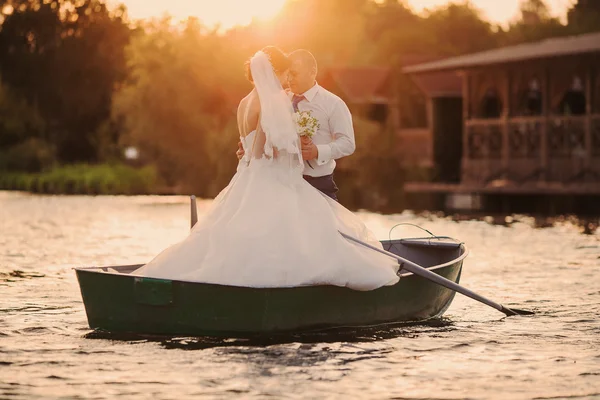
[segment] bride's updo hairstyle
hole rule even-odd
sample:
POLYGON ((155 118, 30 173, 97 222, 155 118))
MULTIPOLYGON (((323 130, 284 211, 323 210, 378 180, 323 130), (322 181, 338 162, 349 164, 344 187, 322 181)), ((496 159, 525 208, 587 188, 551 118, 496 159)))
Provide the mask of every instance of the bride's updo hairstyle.
MULTIPOLYGON (((275 46, 267 46, 260 50, 265 53, 268 57, 271 63, 276 74, 278 75, 290 68, 291 64, 290 60, 280 49, 275 46)), ((250 59, 245 64, 246 76, 249 81, 253 83, 253 80, 250 65, 250 59)))

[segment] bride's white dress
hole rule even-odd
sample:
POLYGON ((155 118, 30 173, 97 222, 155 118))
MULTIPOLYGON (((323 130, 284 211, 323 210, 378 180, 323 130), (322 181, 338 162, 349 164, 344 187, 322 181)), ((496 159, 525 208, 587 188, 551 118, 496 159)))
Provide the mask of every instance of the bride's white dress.
MULTIPOLYGON (((227 187, 219 194, 208 211, 192 230, 187 238, 165 250, 150 262, 136 271, 135 275, 159 278, 248 287, 291 287, 313 285, 338 285, 360 290, 370 290, 398 282, 398 265, 395 260, 348 241, 340 235, 339 230, 378 247, 382 246, 357 216, 307 183, 302 176, 302 166, 295 154, 281 149, 275 157, 260 156, 252 159, 248 157, 253 150, 247 143, 252 143, 255 136, 263 133, 254 131, 243 140, 247 156, 240 163, 238 170, 227 187)), ((270 138, 267 130, 265 152, 270 152, 268 146, 282 138, 270 138)), ((261 95, 262 123, 268 113, 261 95)))

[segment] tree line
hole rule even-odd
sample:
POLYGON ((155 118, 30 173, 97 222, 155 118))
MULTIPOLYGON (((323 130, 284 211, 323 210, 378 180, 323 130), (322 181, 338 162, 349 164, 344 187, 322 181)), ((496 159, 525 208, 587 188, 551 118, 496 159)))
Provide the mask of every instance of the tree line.
MULTIPOLYGON (((578 0, 568 11, 566 24, 551 16, 543 0, 522 1, 520 15, 506 27, 491 24, 471 3, 452 3, 418 14, 400 0, 289 0, 275 18, 224 31, 203 25, 200 16, 179 24, 166 17, 142 22, 131 21, 124 6, 109 7, 103 0, 0 0, 0 171, 40 172, 57 165, 80 163, 123 163, 123 148, 133 145, 140 150, 140 163, 155 165, 163 184, 202 196, 214 196, 228 181, 236 168, 235 149, 238 135, 235 119, 236 103, 251 87, 244 77, 242 63, 257 50, 272 43, 286 51, 301 48, 312 50, 321 66, 401 65, 405 56, 452 56, 550 37, 583 33, 600 29, 600 0, 578 0)), ((348 174, 355 182, 370 182, 379 178, 382 197, 393 195, 386 192, 386 180, 396 169, 390 149, 385 146, 358 146, 356 157, 362 163, 352 163, 348 174)), ((356 120, 357 134, 369 138, 386 128, 356 120)))

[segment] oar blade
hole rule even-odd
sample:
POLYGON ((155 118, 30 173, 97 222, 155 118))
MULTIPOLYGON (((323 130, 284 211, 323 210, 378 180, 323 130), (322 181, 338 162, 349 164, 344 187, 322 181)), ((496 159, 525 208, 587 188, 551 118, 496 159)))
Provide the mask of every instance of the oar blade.
POLYGON ((505 315, 510 316, 521 315, 525 316, 530 315, 534 315, 534 312, 526 310, 511 308, 507 308, 509 307, 502 306, 502 310, 501 310, 505 315))

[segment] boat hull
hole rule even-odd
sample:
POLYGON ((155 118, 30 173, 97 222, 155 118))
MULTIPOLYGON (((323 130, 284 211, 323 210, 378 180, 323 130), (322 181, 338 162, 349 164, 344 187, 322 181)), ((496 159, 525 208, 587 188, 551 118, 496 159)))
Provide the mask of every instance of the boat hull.
MULTIPOLYGON (((361 327, 392 323, 424 321, 441 315, 449 306, 454 296, 454 292, 413 274, 404 274, 397 284, 365 292, 334 286, 313 286, 289 288, 249 288, 148 278, 135 276, 135 266, 127 267, 112 267, 117 271, 132 273, 107 273, 102 268, 76 269, 78 279, 90 327, 115 332, 129 332, 149 334, 232 337, 243 337, 266 334, 298 332, 347 327, 361 327)), ((454 260, 429 268, 434 272, 454 282, 459 281, 466 249, 460 244, 454 260)))

